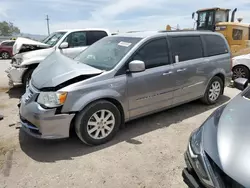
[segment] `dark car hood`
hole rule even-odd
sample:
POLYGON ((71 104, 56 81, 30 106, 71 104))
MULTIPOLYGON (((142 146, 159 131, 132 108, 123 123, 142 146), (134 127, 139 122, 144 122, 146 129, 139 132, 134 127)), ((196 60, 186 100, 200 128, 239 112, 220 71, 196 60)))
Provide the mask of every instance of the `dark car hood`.
POLYGON ((102 73, 103 71, 100 70, 79 62, 78 62, 63 55, 59 52, 54 52, 43 61, 39 64, 39 65, 35 70, 32 75, 31 81, 34 86, 39 89, 44 88, 52 88, 57 86, 66 82, 69 83, 70 79, 73 82, 80 81, 79 79, 74 81, 72 80, 75 78, 79 78, 82 80, 102 73))
POLYGON ((203 132, 203 147, 206 152, 213 160, 226 174, 239 183, 246 187, 250 187, 250 121, 250 100, 243 97, 239 94, 225 106, 216 111, 209 119, 205 122, 203 132))

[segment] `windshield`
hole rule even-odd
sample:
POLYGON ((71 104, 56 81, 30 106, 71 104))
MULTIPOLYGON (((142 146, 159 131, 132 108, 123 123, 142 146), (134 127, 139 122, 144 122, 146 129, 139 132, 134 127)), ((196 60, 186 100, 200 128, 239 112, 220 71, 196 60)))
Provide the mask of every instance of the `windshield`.
POLYGON ((67 33, 65 32, 57 32, 53 33, 44 39, 42 42, 51 46, 53 46, 67 33))
POLYGON ((115 67, 119 62, 133 47, 137 43, 142 39, 138 38, 113 36, 114 37, 106 37, 100 40, 89 47, 75 58, 75 60, 99 69, 108 71, 115 67))

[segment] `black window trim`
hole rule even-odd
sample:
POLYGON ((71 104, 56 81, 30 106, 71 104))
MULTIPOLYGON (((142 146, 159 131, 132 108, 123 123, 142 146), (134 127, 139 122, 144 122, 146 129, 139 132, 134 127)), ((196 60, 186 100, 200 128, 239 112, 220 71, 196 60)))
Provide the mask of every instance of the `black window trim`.
POLYGON ((201 36, 203 35, 200 34, 188 34, 184 35, 173 35, 169 36, 169 40, 171 52, 171 56, 170 58, 173 64, 178 64, 183 62, 195 60, 193 59, 182 61, 178 61, 180 62, 176 63, 175 60, 172 50, 173 52, 173 49, 171 43, 171 38, 179 37, 177 38, 186 37, 199 37, 201 41, 202 51, 202 57, 198 58, 195 59, 200 59, 205 57, 205 51, 203 39, 201 36))
MULTIPOLYGON (((158 37, 152 38, 148 40, 138 47, 130 57, 131 58, 128 58, 122 67, 116 72, 115 77, 118 76, 122 75, 127 74, 128 67, 129 61, 130 63, 136 53, 142 48, 146 45, 152 41, 160 39, 162 39, 166 40, 166 43, 168 48, 168 52, 169 60, 170 64, 166 64, 165 66, 174 64, 173 63, 173 62, 170 57, 171 53, 169 41, 167 36, 160 36, 162 37, 158 37)), ((153 68, 157 68, 159 67, 155 67, 153 68)), ((152 69, 151 67, 150 69, 152 69)))

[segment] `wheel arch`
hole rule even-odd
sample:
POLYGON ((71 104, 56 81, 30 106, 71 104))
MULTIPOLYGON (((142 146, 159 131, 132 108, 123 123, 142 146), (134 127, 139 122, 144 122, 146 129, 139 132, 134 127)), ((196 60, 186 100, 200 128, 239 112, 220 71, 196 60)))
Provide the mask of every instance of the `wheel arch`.
POLYGON ((121 126, 119 127, 123 128, 125 123, 125 114, 124 109, 121 103, 121 102, 116 99, 112 97, 100 97, 102 98, 94 99, 91 101, 90 101, 84 105, 85 106, 80 109, 82 110, 77 111, 74 117, 71 122, 70 128, 70 132, 74 132, 73 131, 75 128, 75 122, 78 114, 88 106, 96 102, 100 101, 105 100, 115 105, 118 109, 120 113, 121 117, 121 126))
POLYGON ((222 90, 222 94, 224 94, 225 81, 226 77, 224 72, 223 74, 223 71, 216 71, 216 73, 215 71, 207 82, 206 84, 206 88, 205 92, 209 86, 210 83, 213 78, 217 76, 218 77, 222 79, 223 85, 222 90))
POLYGON ((27 70, 23 73, 22 77, 22 81, 24 84, 24 78, 28 71, 32 70, 30 69, 34 69, 40 64, 38 63, 33 63, 35 64, 31 64, 29 65, 27 70))

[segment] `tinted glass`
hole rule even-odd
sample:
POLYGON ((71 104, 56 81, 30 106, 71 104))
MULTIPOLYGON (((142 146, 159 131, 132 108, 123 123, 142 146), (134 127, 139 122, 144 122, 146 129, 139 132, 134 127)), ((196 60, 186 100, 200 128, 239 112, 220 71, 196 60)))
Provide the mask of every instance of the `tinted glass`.
POLYGON ((86 46, 87 45, 86 32, 82 31, 78 31, 80 32, 74 32, 70 34, 69 35, 68 37, 64 40, 68 42, 69 46, 69 48, 80 47, 86 46))
POLYGON ((213 35, 204 35, 205 44, 207 52, 207 56, 211 56, 223 54, 228 53, 229 51, 225 42, 223 38, 219 36, 213 35))
POLYGON ((169 57, 168 48, 166 39, 157 39, 150 42, 145 45, 137 52, 133 58, 133 60, 139 60, 144 61, 146 68, 146 69, 156 67, 165 65, 170 64, 169 57))
POLYGON ((5 46, 13 46, 15 42, 3 42, 2 45, 5 46))
POLYGON ((1 44, 2 46, 6 46, 8 42, 2 42, 1 44))
POLYGON ((134 46, 137 43, 141 40, 141 38, 137 38, 123 37, 114 36, 112 37, 106 37, 98 41, 89 47, 76 57, 75 60, 80 62, 91 66, 102 70, 108 70, 106 71, 113 69, 120 61, 134 46))
POLYGON ((179 57, 179 61, 183 61, 195 59, 204 57, 203 56, 203 50, 201 38, 198 36, 182 36, 178 37, 172 37, 170 41, 171 41, 172 52, 173 54, 173 58, 174 60, 176 55, 177 56, 179 57))
POLYGON ((91 45, 97 41, 105 37, 106 35, 107 37, 107 33, 104 31, 89 31, 87 34, 87 44, 90 45, 91 45))

